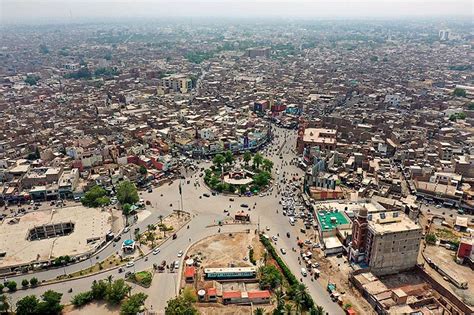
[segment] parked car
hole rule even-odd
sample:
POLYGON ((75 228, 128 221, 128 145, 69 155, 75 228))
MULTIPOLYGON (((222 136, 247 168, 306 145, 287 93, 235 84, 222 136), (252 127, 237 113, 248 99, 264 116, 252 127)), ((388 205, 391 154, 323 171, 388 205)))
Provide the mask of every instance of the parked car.
POLYGON ((206 193, 203 194, 204 197, 208 197, 209 199, 210 195, 211 194, 206 193))
POLYGON ((280 250, 283 255, 285 255, 286 254, 286 250, 283 248, 280 249, 280 250))
POLYGON ((248 204, 242 203, 244 204, 239 205, 244 208, 248 208, 249 207, 248 204))

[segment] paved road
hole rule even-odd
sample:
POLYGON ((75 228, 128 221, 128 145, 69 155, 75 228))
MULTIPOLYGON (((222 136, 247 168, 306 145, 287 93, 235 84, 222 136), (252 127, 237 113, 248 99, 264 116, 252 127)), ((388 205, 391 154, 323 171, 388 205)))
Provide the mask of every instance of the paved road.
MULTIPOLYGON (((246 203, 252 207, 255 203, 255 209, 249 209, 253 223, 259 222, 262 230, 268 226, 270 230, 268 234, 272 235, 281 234, 276 243, 278 249, 283 248, 287 249, 287 254, 282 257, 297 277, 300 277, 300 266, 297 259, 297 253, 291 251, 292 246, 296 248, 296 236, 305 237, 299 232, 299 228, 290 226, 288 217, 282 215, 281 206, 279 202, 280 197, 275 186, 271 195, 262 197, 257 196, 249 197, 235 197, 235 202, 230 202, 228 196, 220 195, 207 198, 201 196, 209 190, 203 183, 197 173, 186 178, 191 180, 190 184, 183 184, 183 204, 185 210, 190 212, 193 216, 189 229, 184 228, 178 232, 178 238, 164 243, 161 247, 161 253, 157 255, 148 255, 148 262, 144 258, 136 261, 135 266, 129 270, 143 270, 151 267, 153 263, 159 263, 163 260, 170 262, 177 259, 176 255, 179 250, 185 250, 192 243, 207 236, 217 233, 218 227, 206 228, 225 217, 224 209, 229 209, 232 216, 240 207, 240 203, 246 203), (193 185, 196 179, 200 182, 200 186, 193 185), (285 237, 288 230, 291 234, 291 238, 285 237)), ((296 142, 296 131, 276 128, 275 133, 276 139, 264 150, 265 156, 270 158, 274 163, 274 175, 277 183, 284 173, 303 175, 303 171, 289 162, 296 157, 294 150, 296 142), (282 159, 276 153, 281 148, 282 159)), ((152 206, 147 209, 152 214, 138 225, 143 231, 148 223, 156 223, 160 214, 165 215, 179 208, 178 180, 171 185, 164 185, 158 188, 154 189, 153 193, 143 193, 142 198, 151 201, 152 206)), ((119 275, 116 269, 94 276, 41 287, 33 289, 21 290, 11 295, 14 301, 28 294, 40 294, 48 289, 56 290, 64 293, 63 301, 67 303, 72 295, 66 292, 71 287, 75 289, 72 294, 89 289, 93 280, 104 279, 111 273, 115 278, 123 277, 123 273, 119 275)), ((316 303, 322 306, 331 314, 343 314, 342 309, 336 304, 332 302, 324 287, 316 281, 312 282, 309 278, 302 278, 316 303)), ((147 292, 150 297, 146 304, 152 304, 155 310, 162 308, 168 299, 174 296, 168 282, 170 275, 161 275, 153 281, 160 282, 161 278, 166 279, 166 288, 157 292, 150 292, 156 284, 147 292)), ((64 274, 64 268, 34 274, 41 280, 54 278, 58 275, 64 274)), ((68 273, 84 269, 91 265, 90 260, 75 265, 67 266, 65 271, 68 273)), ((99 256, 98 260, 102 260, 117 250, 118 247, 108 246, 99 256)), ((222 227, 222 232, 241 231, 248 227, 238 225, 222 227)), ((19 284, 23 278, 30 279, 32 275, 14 277, 19 284)))

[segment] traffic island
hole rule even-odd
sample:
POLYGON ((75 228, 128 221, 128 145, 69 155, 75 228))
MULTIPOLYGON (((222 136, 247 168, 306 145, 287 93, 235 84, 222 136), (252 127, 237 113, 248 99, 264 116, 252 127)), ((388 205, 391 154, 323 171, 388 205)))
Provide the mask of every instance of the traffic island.
POLYGON ((235 161, 232 153, 227 152, 223 155, 218 154, 214 157, 212 166, 204 171, 204 182, 211 190, 229 194, 248 195, 257 194, 265 190, 270 186, 271 176, 271 171, 273 167, 273 162, 268 159, 264 158, 261 154, 257 153, 252 157, 249 152, 245 153, 243 157, 239 161, 235 161), (253 159, 252 165, 248 162, 253 159))

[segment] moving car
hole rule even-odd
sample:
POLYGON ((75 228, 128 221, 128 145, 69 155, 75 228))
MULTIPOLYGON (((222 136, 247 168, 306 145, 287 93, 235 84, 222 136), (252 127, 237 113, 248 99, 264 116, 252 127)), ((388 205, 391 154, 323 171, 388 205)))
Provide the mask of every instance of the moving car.
POLYGON ((152 253, 154 254, 152 255, 158 255, 156 254, 160 253, 160 248, 155 248, 157 249, 154 249, 152 253))
POLYGON ((133 267, 134 266, 134 262, 132 261, 131 261, 127 263, 126 266, 128 268, 133 267))
POLYGON ((203 194, 204 197, 208 197, 209 199, 210 195, 211 194, 206 193, 203 194))
POLYGON ((286 250, 283 248, 280 249, 280 250, 283 255, 285 255, 286 254, 286 250))
POLYGON ((242 203, 244 204, 239 205, 244 208, 248 208, 249 207, 248 204, 242 203))
POLYGON ((180 257, 182 257, 184 253, 181 249, 180 251, 179 251, 177 256, 180 257))

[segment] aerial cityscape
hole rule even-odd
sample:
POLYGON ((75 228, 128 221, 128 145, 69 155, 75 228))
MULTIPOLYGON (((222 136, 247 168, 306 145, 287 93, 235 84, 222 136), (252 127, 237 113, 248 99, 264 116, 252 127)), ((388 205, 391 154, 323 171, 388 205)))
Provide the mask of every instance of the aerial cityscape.
MULTIPOLYGON (((62 10, 53 10, 60 2, 49 0, 43 2, 7 0, 0 21, 0 314, 92 314, 96 315, 213 314, 474 314, 474 101, 472 4, 463 9, 467 15, 447 17, 436 4, 439 15, 414 17, 408 8, 375 19, 382 7, 351 15, 355 5, 345 8, 328 5, 332 17, 312 17, 306 10, 315 10, 309 2, 295 0, 299 7, 286 13, 288 3, 257 0, 254 12, 252 2, 227 3, 239 13, 229 17, 223 0, 207 18, 203 13, 215 2, 193 3, 180 16, 167 7, 156 18, 144 8, 135 13, 133 2, 107 0, 79 11, 77 0, 65 1, 62 10), (99 19, 101 5, 112 5, 107 18, 99 19)), ((424 1, 413 0, 418 10, 424 1)), ((161 1, 155 5, 172 6, 161 1)))

